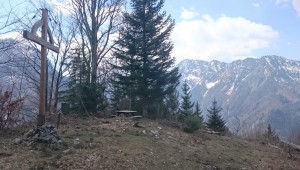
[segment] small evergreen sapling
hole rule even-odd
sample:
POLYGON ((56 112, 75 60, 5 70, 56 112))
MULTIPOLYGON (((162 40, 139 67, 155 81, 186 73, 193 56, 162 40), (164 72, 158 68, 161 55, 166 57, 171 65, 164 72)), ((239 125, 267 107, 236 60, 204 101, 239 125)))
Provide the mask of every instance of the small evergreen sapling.
POLYGON ((200 117, 193 115, 189 115, 184 121, 184 126, 185 124, 184 131, 188 133, 192 133, 196 131, 201 128, 203 122, 202 121, 200 117))
POLYGON ((222 110, 222 108, 221 107, 217 105, 217 101, 214 99, 210 108, 208 110, 207 108, 208 114, 208 120, 206 124, 208 128, 214 131, 219 132, 224 132, 226 128, 225 127, 225 122, 220 114, 219 114, 222 110))
POLYGON ((194 103, 192 103, 190 98, 191 98, 190 90, 188 85, 186 81, 185 79, 185 81, 182 88, 183 92, 183 93, 182 97, 181 95, 182 101, 180 105, 179 111, 179 115, 178 119, 181 121, 183 121, 189 116, 193 114, 193 109, 194 103))
POLYGON ((279 138, 274 129, 272 128, 270 123, 269 122, 267 129, 264 134, 265 139, 269 142, 276 142, 280 139, 279 138))
POLYGON ((201 122, 202 125, 204 120, 202 113, 203 112, 199 105, 198 101, 195 106, 195 110, 194 115, 198 117, 199 117, 199 118, 201 122))

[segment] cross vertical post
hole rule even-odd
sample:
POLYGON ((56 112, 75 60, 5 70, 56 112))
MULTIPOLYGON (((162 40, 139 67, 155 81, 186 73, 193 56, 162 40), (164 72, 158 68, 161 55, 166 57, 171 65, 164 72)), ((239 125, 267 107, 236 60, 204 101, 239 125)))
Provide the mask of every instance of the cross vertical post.
POLYGON ((47 49, 49 49, 57 53, 59 53, 59 47, 54 46, 53 38, 50 30, 48 24, 48 10, 46 9, 42 9, 42 19, 36 22, 33 26, 31 32, 24 30, 23 35, 24 38, 28 39, 37 43, 41 45, 41 57, 40 55, 41 61, 40 79, 39 98, 39 111, 37 117, 37 126, 41 126, 45 124, 46 98, 46 89, 47 85, 46 78, 46 71, 47 65, 46 67, 47 55, 47 49), (39 27, 41 27, 41 37, 38 37, 36 33, 39 27), (47 41, 47 36, 48 34, 50 43, 48 42, 47 41))
MULTIPOLYGON (((46 99, 45 100, 46 92, 46 65, 47 47, 43 45, 41 45, 41 65, 40 80, 39 99, 39 112, 37 116, 37 126, 41 126, 45 124, 45 105, 46 99)), ((47 37, 48 17, 48 13, 47 9, 42 9, 42 23, 43 21, 42 27, 42 31, 41 38, 47 41, 47 37)))

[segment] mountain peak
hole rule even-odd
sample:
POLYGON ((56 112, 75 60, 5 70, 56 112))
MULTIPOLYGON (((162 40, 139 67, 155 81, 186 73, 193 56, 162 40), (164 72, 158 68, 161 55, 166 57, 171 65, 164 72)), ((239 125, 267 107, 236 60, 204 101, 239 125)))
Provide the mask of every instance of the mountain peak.
POLYGON ((237 60, 230 63, 226 63, 215 60, 210 62, 199 60, 185 60, 178 65, 182 75, 181 80, 186 80, 191 88, 192 100, 198 101, 204 109, 208 107, 211 102, 210 100, 214 97, 222 103, 223 111, 223 115, 227 122, 230 128, 234 128, 234 121, 237 117, 241 122, 246 122, 242 133, 247 133, 255 128, 263 128, 267 122, 270 122, 283 137, 288 137, 287 131, 300 127, 299 123, 300 121, 300 108, 296 103, 300 102, 300 93, 298 89, 300 89, 300 61, 289 60, 283 57, 273 55, 271 56, 264 56, 260 58, 249 58, 241 60, 237 60))

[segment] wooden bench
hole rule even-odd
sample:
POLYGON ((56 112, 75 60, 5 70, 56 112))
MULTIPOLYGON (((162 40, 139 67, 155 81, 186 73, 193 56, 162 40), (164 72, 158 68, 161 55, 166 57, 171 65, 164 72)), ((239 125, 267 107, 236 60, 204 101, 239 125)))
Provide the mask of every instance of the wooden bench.
POLYGON ((127 110, 119 110, 121 111, 116 111, 117 115, 118 116, 122 114, 124 114, 127 118, 130 114, 132 116, 136 116, 134 115, 138 112, 137 111, 127 110))

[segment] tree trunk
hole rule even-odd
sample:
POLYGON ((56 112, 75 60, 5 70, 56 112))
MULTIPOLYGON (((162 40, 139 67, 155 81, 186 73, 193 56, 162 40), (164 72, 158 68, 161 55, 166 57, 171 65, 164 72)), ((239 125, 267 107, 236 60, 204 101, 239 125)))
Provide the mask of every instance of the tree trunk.
POLYGON ((142 115, 145 117, 148 117, 148 103, 146 102, 144 102, 143 105, 142 115))
POLYGON ((160 104, 157 104, 157 110, 156 117, 160 118, 158 119, 163 119, 164 117, 164 116, 161 111, 160 108, 160 104))

